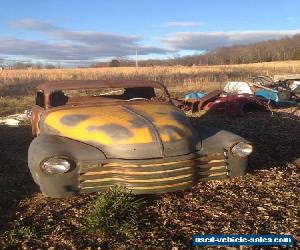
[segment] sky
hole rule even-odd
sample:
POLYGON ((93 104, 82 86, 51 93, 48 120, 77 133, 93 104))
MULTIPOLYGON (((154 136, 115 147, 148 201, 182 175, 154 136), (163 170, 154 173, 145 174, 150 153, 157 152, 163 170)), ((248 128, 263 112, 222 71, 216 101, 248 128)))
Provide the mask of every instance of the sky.
POLYGON ((51 63, 63 65, 84 65, 114 58, 134 58, 137 49, 139 59, 171 58, 175 56, 184 55, 200 54, 218 47, 252 43, 262 41, 292 36, 300 32, 300 0, 259 0, 244 1, 238 0, 230 0, 226 1, 218 0, 203 1, 154 0, 112 0, 106 1, 102 0, 28 0, 24 1, 12 0, 0 0, 0 63, 17 61, 51 63))

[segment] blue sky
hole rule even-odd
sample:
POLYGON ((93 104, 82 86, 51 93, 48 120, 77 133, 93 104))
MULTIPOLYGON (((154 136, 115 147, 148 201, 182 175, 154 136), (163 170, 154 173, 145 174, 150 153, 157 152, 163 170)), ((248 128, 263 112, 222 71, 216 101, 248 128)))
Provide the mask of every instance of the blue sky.
POLYGON ((222 46, 229 46, 235 44, 246 44, 271 39, 276 39, 293 35, 300 32, 300 0, 275 1, 265 0, 239 1, 235 0, 223 1, 219 0, 201 1, 184 1, 170 0, 152 1, 135 0, 121 1, 112 0, 108 1, 83 0, 73 1, 68 0, 62 1, 52 0, 0 1, 0 60, 18 59, 28 61, 36 61, 65 64, 86 64, 100 60, 118 57, 131 57, 138 50, 141 58, 165 58, 177 55, 200 53, 222 46))

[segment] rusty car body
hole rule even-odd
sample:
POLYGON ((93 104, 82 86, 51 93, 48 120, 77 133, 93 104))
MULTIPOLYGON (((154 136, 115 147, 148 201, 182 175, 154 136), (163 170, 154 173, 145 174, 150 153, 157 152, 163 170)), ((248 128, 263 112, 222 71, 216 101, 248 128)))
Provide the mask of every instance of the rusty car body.
POLYGON ((28 153, 28 163, 32 176, 44 195, 51 197, 66 197, 85 192, 95 192, 104 191, 115 185, 125 186, 136 194, 149 194, 189 189, 195 182, 239 176, 245 174, 248 156, 252 151, 252 146, 244 139, 232 133, 223 130, 198 126, 194 128, 190 121, 181 110, 173 105, 169 93, 164 85, 155 81, 117 80, 112 81, 102 80, 94 81, 69 81, 49 82, 38 86, 36 93, 36 104, 33 108, 32 121, 32 132, 35 137, 30 145, 28 153), (73 97, 65 93, 71 90, 87 92, 96 89, 101 93, 96 95, 73 97), (102 95, 103 90, 111 90, 119 88, 125 89, 123 93, 118 95, 111 94, 102 95), (159 90, 162 96, 157 96, 155 90, 159 90))
POLYGON ((248 94, 240 94, 236 95, 228 95, 221 97, 220 97, 216 100, 212 102, 207 103, 203 108, 205 110, 217 111, 233 117, 243 116, 249 113, 251 113, 261 111, 266 112, 270 111, 269 106, 268 108, 268 103, 264 101, 260 98, 254 95, 248 94))
POLYGON ((186 111, 197 112, 204 110, 216 111, 233 117, 246 115, 244 114, 260 111, 270 111, 268 103, 257 96, 250 94, 229 94, 219 90, 215 90, 205 94, 205 95, 199 98, 189 98, 175 104, 178 107, 186 111))

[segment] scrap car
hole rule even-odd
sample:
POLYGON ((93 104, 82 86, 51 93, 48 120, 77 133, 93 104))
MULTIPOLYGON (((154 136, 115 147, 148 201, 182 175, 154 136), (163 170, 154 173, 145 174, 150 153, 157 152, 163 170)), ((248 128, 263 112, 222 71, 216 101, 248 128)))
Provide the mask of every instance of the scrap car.
POLYGON ((217 90, 205 93, 201 96, 195 94, 198 92, 187 94, 185 99, 178 103, 176 105, 186 111, 197 112, 204 110, 205 111, 215 111, 234 117, 242 116, 249 113, 260 111, 270 111, 268 103, 261 98, 255 95, 241 92, 242 93, 234 93, 217 90))
POLYGON ((223 90, 216 90, 206 93, 198 91, 185 94, 183 99, 179 98, 176 103, 176 105, 186 111, 197 112, 203 110, 218 111, 226 114, 230 116, 242 116, 250 112, 250 113, 260 111, 269 111, 273 108, 296 106, 300 99, 300 74, 294 75, 274 76, 275 81, 271 77, 265 76, 261 76, 251 77, 245 82, 230 81, 225 86, 223 90))
POLYGON ((274 107, 295 106, 299 102, 300 94, 300 75, 282 75, 274 76, 274 81, 272 78, 265 76, 261 76, 250 78, 252 89, 256 96, 258 96, 264 100, 267 101, 274 107))
POLYGON ((38 86, 36 90, 36 102, 32 110, 32 132, 35 137, 30 145, 28 153, 28 164, 33 179, 40 188, 44 195, 55 198, 73 196, 81 193, 105 191, 115 185, 124 186, 136 194, 150 194, 181 190, 189 188, 199 181, 226 179, 230 177, 240 176, 246 174, 247 160, 252 151, 252 146, 247 140, 233 133, 218 129, 199 126, 193 127, 187 116, 178 108, 174 105, 166 88, 163 84, 153 81, 121 80, 96 80, 94 81, 64 81, 48 82, 38 86))

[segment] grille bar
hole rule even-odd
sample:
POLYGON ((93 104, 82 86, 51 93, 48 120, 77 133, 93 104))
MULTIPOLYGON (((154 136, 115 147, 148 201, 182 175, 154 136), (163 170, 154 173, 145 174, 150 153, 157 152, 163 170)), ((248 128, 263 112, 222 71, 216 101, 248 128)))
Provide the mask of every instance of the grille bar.
POLYGON ((177 169, 152 172, 133 172, 121 170, 104 171, 98 172, 92 172, 81 176, 81 180, 83 181, 88 180, 98 179, 102 178, 117 177, 121 178, 122 177, 125 179, 156 179, 164 177, 173 177, 181 175, 190 174, 194 173, 191 167, 184 167, 182 168, 177 168, 177 169))
POLYGON ((100 184, 112 184, 117 183, 120 185, 125 185, 129 187, 133 186, 136 187, 140 186, 141 187, 145 186, 146 187, 150 186, 165 185, 172 184, 176 184, 180 183, 184 181, 191 181, 192 177, 192 175, 182 175, 182 176, 163 178, 159 179, 147 180, 128 180, 121 178, 105 178, 107 179, 85 181, 85 182, 80 185, 83 187, 94 187, 99 185, 100 184))
MULTIPOLYGON (((128 187, 128 189, 132 190, 133 193, 138 194, 151 194, 164 192, 168 192, 182 190, 189 188, 193 185, 193 182, 191 181, 187 181, 189 182, 182 182, 177 184, 163 185, 147 187, 128 187)), ((83 193, 97 192, 101 191, 105 191, 109 188, 114 186, 115 184, 113 185, 108 185, 93 187, 82 188, 81 191, 83 193)))

